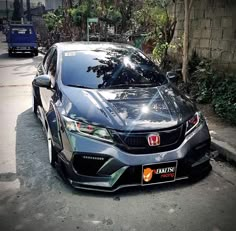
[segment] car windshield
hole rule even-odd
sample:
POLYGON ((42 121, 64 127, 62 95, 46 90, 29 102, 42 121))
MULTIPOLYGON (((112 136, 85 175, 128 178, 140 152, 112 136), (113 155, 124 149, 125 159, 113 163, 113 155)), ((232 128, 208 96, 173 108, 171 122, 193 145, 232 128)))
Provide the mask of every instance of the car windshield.
POLYGON ((160 73, 156 65, 139 51, 134 49, 123 49, 113 48, 115 49, 80 51, 67 51, 63 52, 62 61, 62 81, 64 85, 78 87, 93 88, 97 89, 112 88, 147 87, 154 86, 159 86, 166 83, 167 81, 166 77, 160 73))

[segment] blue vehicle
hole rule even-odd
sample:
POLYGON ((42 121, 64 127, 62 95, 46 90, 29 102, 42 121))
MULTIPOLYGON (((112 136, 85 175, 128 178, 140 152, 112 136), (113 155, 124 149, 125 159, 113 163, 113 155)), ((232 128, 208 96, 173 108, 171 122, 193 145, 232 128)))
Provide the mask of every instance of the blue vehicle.
POLYGON ((7 35, 8 48, 8 52, 9 56, 12 56, 12 54, 17 52, 21 52, 26 53, 24 52, 29 52, 33 55, 37 56, 38 54, 38 49, 37 38, 33 25, 29 24, 10 24, 10 26, 7 35))

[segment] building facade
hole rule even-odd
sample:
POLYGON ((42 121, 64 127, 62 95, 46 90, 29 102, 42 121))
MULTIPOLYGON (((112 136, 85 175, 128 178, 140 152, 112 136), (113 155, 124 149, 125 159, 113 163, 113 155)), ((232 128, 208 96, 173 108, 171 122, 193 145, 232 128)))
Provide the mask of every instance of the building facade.
POLYGON ((60 0, 45 0, 45 6, 46 10, 53 10, 58 9, 61 5, 62 7, 62 2, 64 1, 60 0))
MULTIPOLYGON (((0 18, 6 18, 7 16, 7 9, 8 11, 8 18, 11 19, 14 8, 14 0, 0 0, 0 18)), ((38 2, 42 2, 44 5, 44 1, 31 0, 30 2, 31 4, 31 8, 33 8, 37 6, 38 2)), ((23 0, 23 7, 25 11, 26 9, 26 0, 23 0)))
POLYGON ((0 0, 0 18, 6 18, 7 14, 7 8, 8 10, 9 17, 11 17, 14 7, 13 4, 14 0, 7 0, 9 1, 4 0, 0 0), (7 1, 7 5, 6 3, 7 1))

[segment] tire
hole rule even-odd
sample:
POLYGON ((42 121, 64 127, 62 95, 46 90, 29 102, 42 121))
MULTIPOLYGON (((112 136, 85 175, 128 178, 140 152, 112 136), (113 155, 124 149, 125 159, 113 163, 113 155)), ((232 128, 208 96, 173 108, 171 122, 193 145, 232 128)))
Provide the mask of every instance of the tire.
POLYGON ((38 104, 37 104, 35 96, 33 94, 32 99, 32 111, 37 117, 38 104))
POLYGON ((35 56, 38 56, 38 51, 37 49, 34 53, 35 56))
POLYGON ((54 147, 53 146, 52 138, 51 137, 51 133, 49 129, 48 128, 47 134, 48 148, 48 152, 49 162, 51 165, 51 166, 55 168, 55 165, 57 161, 57 152, 56 152, 54 147))
POLYGON ((8 52, 8 56, 11 57, 13 56, 13 52, 9 50, 8 52))

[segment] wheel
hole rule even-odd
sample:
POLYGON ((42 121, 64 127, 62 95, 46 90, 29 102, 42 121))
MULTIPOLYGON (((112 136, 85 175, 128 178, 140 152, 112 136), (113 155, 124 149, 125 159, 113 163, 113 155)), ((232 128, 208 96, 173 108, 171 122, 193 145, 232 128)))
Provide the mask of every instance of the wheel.
POLYGON ((36 99, 34 95, 32 95, 32 112, 36 115, 37 115, 38 105, 36 101, 36 99))
POLYGON ((51 167, 55 167, 55 166, 57 159, 57 151, 56 153, 54 146, 53 148, 53 144, 50 131, 49 130, 48 128, 47 137, 48 145, 48 149, 49 163, 53 166, 51 167))
POLYGON ((35 56, 38 56, 38 50, 37 50, 34 52, 35 56))
POLYGON ((9 50, 8 52, 8 56, 11 57, 12 57, 13 53, 13 52, 9 50))

